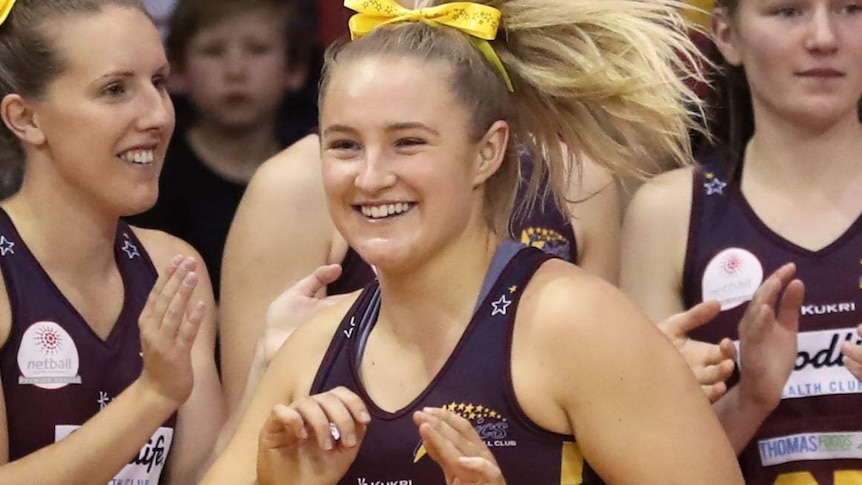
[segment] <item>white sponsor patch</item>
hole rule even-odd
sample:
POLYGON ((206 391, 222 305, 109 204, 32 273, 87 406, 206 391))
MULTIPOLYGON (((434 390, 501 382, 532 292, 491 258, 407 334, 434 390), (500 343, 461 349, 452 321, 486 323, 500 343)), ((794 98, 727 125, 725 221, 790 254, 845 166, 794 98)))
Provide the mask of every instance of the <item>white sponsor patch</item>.
MULTIPOLYGON (((107 485, 124 485, 128 484, 139 485, 157 485, 170 449, 174 432, 173 428, 160 427, 155 432, 136 457, 115 476, 107 485)), ((55 430, 55 442, 62 440, 77 430, 80 426, 72 425, 56 425, 55 430)))
POLYGON ((804 433, 757 441, 763 466, 771 466, 795 461, 810 460, 851 459, 862 459, 862 432, 804 433))
POLYGON ((750 301, 755 291, 763 281, 763 267, 757 257, 749 251, 741 248, 728 248, 715 255, 707 265, 702 277, 702 294, 703 300, 716 300, 720 302, 722 311, 734 308, 746 302, 750 301))
POLYGON ((859 340, 855 328, 844 328, 800 333, 798 339, 798 350, 795 369, 788 380, 782 393, 783 399, 823 395, 828 395, 862 393, 862 382, 858 381, 844 366, 841 351, 841 344, 845 341, 855 342, 859 340))
POLYGON ((20 373, 18 383, 32 385, 45 389, 58 389, 71 384, 81 384, 81 379, 78 374, 79 366, 79 357, 76 345, 70 335, 58 323, 47 321, 42 321, 31 324, 24 333, 17 357, 20 373))

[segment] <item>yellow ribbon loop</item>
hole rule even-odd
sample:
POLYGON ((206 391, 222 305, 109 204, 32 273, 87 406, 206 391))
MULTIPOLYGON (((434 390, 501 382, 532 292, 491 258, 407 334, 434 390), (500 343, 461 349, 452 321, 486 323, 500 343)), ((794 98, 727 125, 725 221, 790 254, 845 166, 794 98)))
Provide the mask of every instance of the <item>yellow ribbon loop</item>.
POLYGON ((392 0, 344 0, 344 6, 359 13, 352 16, 349 21, 349 27, 352 39, 357 39, 382 26, 402 22, 422 22, 435 27, 446 26, 457 29, 471 36, 471 42, 501 74, 509 91, 514 91, 511 80, 498 56, 488 41, 495 39, 500 23, 501 14, 498 9, 485 5, 468 2, 454 2, 423 9, 406 9, 392 0))
POLYGON ((15 0, 0 0, 0 26, 4 23, 8 16, 11 10, 15 3, 15 0))

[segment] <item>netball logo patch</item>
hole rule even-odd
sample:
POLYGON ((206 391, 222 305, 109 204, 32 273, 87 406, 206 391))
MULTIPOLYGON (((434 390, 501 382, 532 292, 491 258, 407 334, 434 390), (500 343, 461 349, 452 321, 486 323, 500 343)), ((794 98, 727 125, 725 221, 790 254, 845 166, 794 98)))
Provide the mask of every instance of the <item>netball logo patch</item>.
POLYGON ((720 302, 722 311, 734 308, 751 299, 755 291, 763 281, 763 267, 757 257, 751 252, 741 248, 728 248, 715 255, 704 270, 702 282, 702 297, 704 301, 711 300, 716 300, 720 302))
POLYGON ((70 384, 81 384, 81 379, 78 374, 79 366, 79 356, 75 343, 69 334, 58 323, 47 321, 40 321, 31 325, 24 333, 17 357, 20 374, 18 382, 23 385, 33 385, 45 389, 58 389, 70 384))

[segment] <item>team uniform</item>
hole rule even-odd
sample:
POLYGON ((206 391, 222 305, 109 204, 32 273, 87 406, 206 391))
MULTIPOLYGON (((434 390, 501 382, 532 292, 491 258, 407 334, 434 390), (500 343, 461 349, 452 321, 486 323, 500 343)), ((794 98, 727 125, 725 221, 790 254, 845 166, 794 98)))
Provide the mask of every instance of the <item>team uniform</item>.
MULTIPOLYGON (((738 181, 727 181, 716 171, 704 170, 695 172, 689 237, 683 277, 684 304, 688 308, 704 300, 715 299, 721 303, 722 311, 716 319, 691 333, 692 338, 716 343, 725 337, 738 340, 737 326, 755 290, 766 277, 787 262, 796 262, 797 276, 806 284, 806 294, 801 311, 796 367, 784 388, 781 402, 763 424, 739 458, 746 482, 751 485, 841 485, 862 484, 862 384, 844 367, 840 347, 843 341, 860 342, 855 329, 862 319, 862 217, 857 219, 844 234, 823 249, 812 251, 797 246, 769 229, 756 215, 741 192, 738 181)), ((738 374, 728 384, 736 385, 738 374)))
MULTIPOLYGON (((539 197, 530 211, 525 213, 516 212, 510 219, 510 236, 524 245, 536 247, 548 253, 575 264, 578 260, 577 242, 571 222, 558 208, 553 197, 549 193, 547 197, 539 197)), ((342 262, 342 274, 336 281, 327 286, 327 294, 331 295, 349 293, 363 288, 374 279, 375 275, 372 269, 350 246, 342 262)), ((521 156, 521 179, 515 201, 521 201, 526 197, 527 185, 533 169, 533 162, 525 151, 521 156)))
MULTIPOLYGON (((0 360, 8 428, 9 460, 19 459, 68 436, 103 408, 140 376, 143 367, 138 319, 158 274, 142 245, 127 225, 121 222, 118 227, 114 252, 125 290, 125 298, 121 312, 108 337, 102 340, 62 294, 24 243, 6 212, 0 209, 0 263, 10 304, 12 320, 8 339, 0 350, 0 360)), ((156 485, 170 450, 176 418, 175 414, 155 432, 149 441, 109 485, 156 485)))
POLYGON ((538 250, 506 241, 495 254, 472 319, 448 360, 426 389, 401 410, 389 412, 377 407, 364 389, 358 370, 366 341, 376 322, 380 303, 379 287, 375 281, 365 289, 341 322, 324 357, 311 389, 312 394, 324 392, 339 386, 347 387, 363 399, 372 417, 366 436, 355 461, 339 483, 346 485, 388 483, 408 485, 446 483, 440 468, 427 454, 412 417, 413 413, 426 407, 442 407, 468 419, 496 458, 508 483, 575 484, 600 482, 586 465, 574 438, 544 430, 530 420, 518 404, 511 381, 511 343, 516 311, 522 291, 540 265, 552 257, 538 250))

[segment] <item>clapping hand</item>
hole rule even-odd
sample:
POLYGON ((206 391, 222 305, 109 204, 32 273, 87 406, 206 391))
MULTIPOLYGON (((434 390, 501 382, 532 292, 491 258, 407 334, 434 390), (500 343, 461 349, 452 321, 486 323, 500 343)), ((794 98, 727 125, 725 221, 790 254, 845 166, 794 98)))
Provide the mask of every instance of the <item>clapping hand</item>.
POLYGON ((414 421, 418 427, 428 454, 443 470, 447 485, 464 485, 469 484, 492 485, 505 485, 505 481, 493 456, 468 420, 449 411, 439 408, 426 408, 414 414, 414 421))

